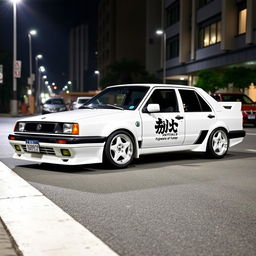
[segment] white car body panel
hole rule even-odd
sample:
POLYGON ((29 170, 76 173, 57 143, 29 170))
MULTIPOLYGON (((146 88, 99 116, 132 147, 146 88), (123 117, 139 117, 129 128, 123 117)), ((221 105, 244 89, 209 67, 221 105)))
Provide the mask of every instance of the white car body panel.
MULTIPOLYGON (((144 98, 135 110, 103 109, 84 109, 45 115, 41 116, 35 116, 19 120, 18 122, 35 123, 79 123, 79 135, 72 136, 72 138, 103 138, 107 139, 112 133, 118 130, 125 130, 129 132, 133 138, 135 143, 135 153, 134 157, 137 158, 141 155, 146 154, 169 152, 175 151, 190 150, 200 152, 206 152, 208 139, 212 131, 217 128, 223 128, 228 132, 242 131, 242 123, 241 102, 218 102, 200 88, 176 85, 152 85, 138 84, 138 86, 148 86, 149 89, 144 98), (146 102, 155 89, 174 89, 176 93, 179 107, 179 111, 174 113, 170 112, 166 113, 144 113, 142 110, 146 102), (178 89, 194 90, 205 100, 212 110, 211 112, 184 112, 183 103, 178 89), (169 127, 171 132, 167 133, 157 133, 157 121, 164 121, 169 127), (200 137, 202 131, 206 131, 202 142, 197 144, 196 142, 200 137), (176 120, 177 116, 182 116, 184 119, 176 120), (215 118, 208 118, 211 114, 215 118)), ((13 136, 17 136, 13 140, 9 140, 15 151, 14 158, 31 161, 70 165, 101 163, 103 160, 103 155, 105 142, 93 143, 61 144, 39 141, 41 147, 53 148, 54 155, 24 152, 25 140, 18 140, 19 136, 31 137, 42 136, 50 139, 60 135, 58 134, 23 132, 15 131, 13 136), (60 149, 69 149, 72 156, 62 156, 60 149), (23 146, 20 152, 15 149, 15 145, 23 146)), ((229 139, 229 145, 233 146, 243 141, 243 137, 229 139)), ((62 139, 68 138, 71 136, 66 134, 61 134, 62 139)), ((135 85, 122 85, 125 86, 137 86, 135 85)))

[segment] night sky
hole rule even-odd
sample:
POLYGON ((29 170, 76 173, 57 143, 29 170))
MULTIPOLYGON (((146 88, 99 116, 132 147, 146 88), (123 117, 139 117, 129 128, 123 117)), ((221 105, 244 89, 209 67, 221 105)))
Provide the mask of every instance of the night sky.
MULTIPOLYGON (((49 82, 55 82, 61 86, 68 81, 68 67, 69 45, 69 32, 72 27, 82 24, 89 24, 90 35, 96 38, 92 41, 96 44, 97 23, 97 12, 98 0, 23 0, 17 6, 17 51, 18 59, 23 61, 23 76, 29 77, 29 54, 28 31, 35 28, 39 33, 32 40, 33 56, 40 53, 45 57, 40 63, 46 67, 49 82)), ((13 27, 12 23, 13 15, 12 4, 7 0, 0 0, 0 52, 8 52, 12 59, 12 39, 13 27)))

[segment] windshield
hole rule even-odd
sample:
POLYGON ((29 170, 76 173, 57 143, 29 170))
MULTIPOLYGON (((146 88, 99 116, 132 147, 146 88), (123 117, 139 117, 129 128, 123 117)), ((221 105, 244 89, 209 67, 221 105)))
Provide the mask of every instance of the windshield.
POLYGON ((52 100, 51 104, 58 105, 63 105, 64 103, 65 102, 61 99, 52 99, 52 100))
POLYGON ((227 95, 222 95, 222 100, 226 102, 227 101, 235 101, 242 102, 244 104, 250 104, 254 103, 248 96, 241 94, 225 94, 227 95))
POLYGON ((95 108, 111 108, 130 110, 135 110, 147 92, 149 88, 150 87, 142 86, 124 86, 120 87, 116 87, 108 88, 103 91, 85 104, 84 107, 95 108))

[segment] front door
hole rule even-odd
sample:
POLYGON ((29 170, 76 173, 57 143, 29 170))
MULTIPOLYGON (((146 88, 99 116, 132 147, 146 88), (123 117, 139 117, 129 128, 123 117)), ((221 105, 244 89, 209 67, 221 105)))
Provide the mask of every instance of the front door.
POLYGON ((168 89, 154 89, 151 95, 141 111, 143 139, 142 144, 142 148, 151 148, 166 147, 182 145, 184 138, 184 116, 180 112, 177 98, 175 89, 168 89), (160 104, 160 111, 156 113, 148 113, 146 109, 149 104, 160 104))

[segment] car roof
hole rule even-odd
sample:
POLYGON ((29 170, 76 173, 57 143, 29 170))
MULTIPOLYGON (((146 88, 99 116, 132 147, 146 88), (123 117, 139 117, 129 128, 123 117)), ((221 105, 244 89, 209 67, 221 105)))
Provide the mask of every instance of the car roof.
POLYGON ((170 84, 162 84, 146 83, 135 83, 133 84, 127 84, 113 85, 106 87, 108 88, 113 87, 132 86, 146 86, 151 88, 156 87, 165 87, 182 88, 197 88, 199 87, 195 87, 186 85, 170 84))

